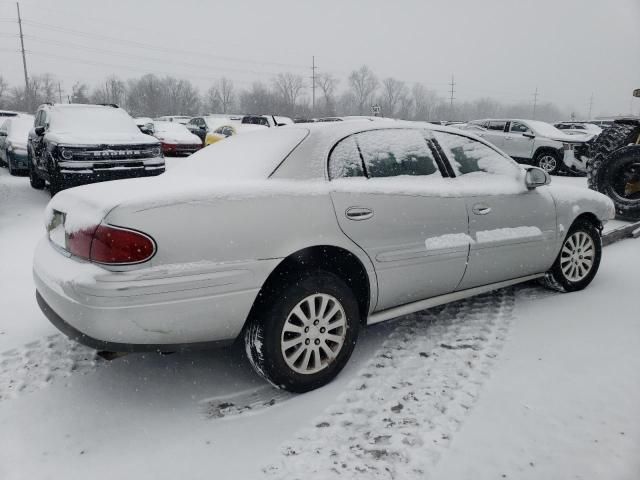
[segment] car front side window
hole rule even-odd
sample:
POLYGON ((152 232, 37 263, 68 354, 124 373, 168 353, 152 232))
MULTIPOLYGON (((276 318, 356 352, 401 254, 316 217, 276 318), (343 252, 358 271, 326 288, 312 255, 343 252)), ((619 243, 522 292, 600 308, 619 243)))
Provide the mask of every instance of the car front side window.
POLYGON ((520 167, 510 159, 504 156, 488 146, 480 142, 462 135, 442 132, 434 132, 434 135, 450 162, 456 176, 460 176, 479 172, 482 173, 504 175, 515 177, 520 170, 520 167))
POLYGON ((357 134, 356 139, 362 155, 367 176, 371 178, 382 177, 391 177, 404 175, 411 176, 441 176, 437 163, 428 145, 423 132, 419 130, 407 129, 389 129, 387 130, 376 130, 357 134))
POLYGON ((493 131, 498 132, 504 132, 506 124, 506 122, 504 121, 489 121, 487 126, 486 128, 493 131))

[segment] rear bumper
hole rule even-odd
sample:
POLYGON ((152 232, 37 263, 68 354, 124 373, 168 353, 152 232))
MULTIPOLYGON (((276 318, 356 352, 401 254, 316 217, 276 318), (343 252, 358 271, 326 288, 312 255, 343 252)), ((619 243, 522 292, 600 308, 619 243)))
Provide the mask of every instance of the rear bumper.
POLYGON ((59 252, 44 238, 38 245, 34 258, 33 272, 40 308, 53 324, 69 337, 94 348, 117 351, 147 351, 195 348, 231 342, 239 335, 259 290, 257 282, 278 264, 273 260, 254 261, 251 265, 210 265, 205 269, 199 264, 173 269, 169 266, 147 268, 123 272, 113 272, 93 264, 65 256, 59 252))
POLYGON ((7 152, 7 162, 11 164, 12 168, 20 170, 28 170, 28 156, 26 150, 24 152, 15 150, 11 152, 7 152))

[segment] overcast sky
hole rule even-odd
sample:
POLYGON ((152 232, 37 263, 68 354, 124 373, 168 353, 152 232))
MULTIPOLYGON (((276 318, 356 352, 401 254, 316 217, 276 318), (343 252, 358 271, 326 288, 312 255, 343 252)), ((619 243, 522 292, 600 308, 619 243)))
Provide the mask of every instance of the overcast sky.
MULTIPOLYGON (((274 74, 283 70, 310 76, 312 54, 316 57, 318 72, 331 72, 341 79, 340 88, 345 88, 347 73, 365 63, 381 78, 391 76, 409 82, 419 81, 448 98, 448 84, 455 75, 455 99, 466 100, 488 96, 506 103, 531 102, 537 87, 540 102, 551 101, 563 108, 586 114, 593 93, 593 115, 639 113, 640 99, 631 99, 632 89, 640 87, 640 0, 384 0, 237 0, 231 1, 179 0, 132 1, 128 0, 57 0, 53 1, 21 0, 29 74, 49 72, 59 77, 66 92, 76 80, 94 85, 110 73, 127 79, 147 73, 168 74, 190 79, 203 91, 222 74, 237 81, 237 87, 245 87, 255 80, 269 81, 274 74)), ((15 2, 0 0, 0 74, 13 85, 23 83, 15 2)))

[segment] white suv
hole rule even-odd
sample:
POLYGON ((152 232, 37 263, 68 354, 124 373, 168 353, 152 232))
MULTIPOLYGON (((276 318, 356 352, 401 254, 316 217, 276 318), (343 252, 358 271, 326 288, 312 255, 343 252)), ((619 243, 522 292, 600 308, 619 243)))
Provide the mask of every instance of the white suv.
POLYGON ((525 163, 537 166, 552 174, 556 174, 563 170, 573 172, 586 172, 586 165, 589 149, 585 138, 571 136, 561 131, 550 124, 541 121, 514 119, 486 119, 472 121, 462 128, 470 131, 494 144, 520 163, 525 163))

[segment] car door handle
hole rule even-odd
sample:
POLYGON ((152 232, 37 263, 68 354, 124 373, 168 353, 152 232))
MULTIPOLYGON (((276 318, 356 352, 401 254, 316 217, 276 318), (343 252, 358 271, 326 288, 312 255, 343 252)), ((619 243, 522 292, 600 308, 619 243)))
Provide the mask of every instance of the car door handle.
POLYGON ((373 210, 369 208, 363 207, 357 207, 349 207, 345 212, 346 217, 352 220, 360 221, 361 220, 365 220, 373 217, 373 210))
POLYGON ((484 204, 478 204, 474 205, 472 210, 474 214, 479 215, 486 215, 491 212, 491 207, 488 206, 484 204))

